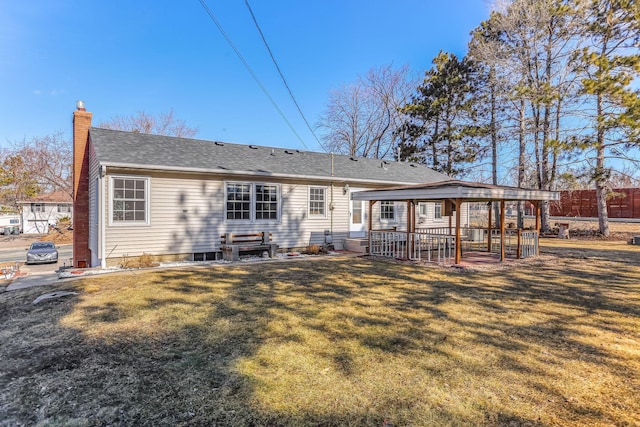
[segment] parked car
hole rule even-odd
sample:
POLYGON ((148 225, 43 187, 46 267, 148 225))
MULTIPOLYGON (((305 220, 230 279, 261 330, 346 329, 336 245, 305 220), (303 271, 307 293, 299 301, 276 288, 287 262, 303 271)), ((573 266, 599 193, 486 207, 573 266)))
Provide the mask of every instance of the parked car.
POLYGON ((27 251, 26 260, 26 264, 49 263, 58 263, 58 250, 52 242, 33 242, 27 251))

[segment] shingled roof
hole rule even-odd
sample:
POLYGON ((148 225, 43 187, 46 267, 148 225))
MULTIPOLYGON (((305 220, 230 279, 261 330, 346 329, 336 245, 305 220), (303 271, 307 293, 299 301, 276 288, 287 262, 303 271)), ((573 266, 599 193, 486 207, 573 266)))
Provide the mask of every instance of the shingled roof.
POLYGON ((423 165, 418 164, 362 158, 353 158, 341 155, 333 155, 333 174, 331 153, 325 153, 252 145, 247 145, 110 130, 99 128, 90 128, 90 136, 99 164, 107 166, 141 169, 212 173, 226 173, 240 175, 318 179, 325 180, 330 179, 348 182, 367 182, 400 184, 425 183, 449 180, 450 178, 423 165))

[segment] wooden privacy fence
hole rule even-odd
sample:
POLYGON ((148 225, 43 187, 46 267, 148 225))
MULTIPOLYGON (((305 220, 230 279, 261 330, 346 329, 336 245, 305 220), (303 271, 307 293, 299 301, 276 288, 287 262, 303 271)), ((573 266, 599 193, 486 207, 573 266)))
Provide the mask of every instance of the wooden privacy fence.
MULTIPOLYGON (((550 215, 555 216, 584 217, 598 217, 596 197, 596 190, 577 190, 573 191, 560 191, 560 201, 550 202, 550 215)), ((613 190, 613 196, 607 200, 607 210, 610 218, 640 218, 640 188, 623 188, 613 190)))

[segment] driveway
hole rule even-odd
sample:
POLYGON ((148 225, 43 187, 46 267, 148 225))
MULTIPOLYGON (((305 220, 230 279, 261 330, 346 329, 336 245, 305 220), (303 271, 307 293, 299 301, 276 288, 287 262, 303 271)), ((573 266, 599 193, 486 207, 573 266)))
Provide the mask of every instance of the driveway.
POLYGON ((42 286, 51 285, 60 282, 57 275, 56 270, 63 265, 70 265, 72 254, 72 245, 68 244, 58 246, 59 254, 59 262, 50 264, 25 265, 26 250, 32 242, 39 240, 39 236, 19 235, 21 236, 3 236, 0 240, 0 263, 9 262, 20 262, 20 273, 6 288, 7 291, 21 289, 36 286, 42 286))

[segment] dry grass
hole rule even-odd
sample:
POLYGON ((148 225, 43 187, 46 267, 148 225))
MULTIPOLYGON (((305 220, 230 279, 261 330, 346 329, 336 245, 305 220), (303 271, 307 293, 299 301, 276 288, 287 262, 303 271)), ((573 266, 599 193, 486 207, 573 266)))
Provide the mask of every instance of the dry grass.
POLYGON ((544 240, 545 256, 534 262, 498 271, 468 272, 338 257, 202 269, 128 273, 87 279, 64 286, 79 290, 81 295, 33 306, 29 303, 45 289, 34 289, 0 294, 0 343, 0 424, 83 425, 331 425, 377 426, 386 418, 396 426, 445 425, 639 425, 640 417, 640 247, 604 242, 544 240))

